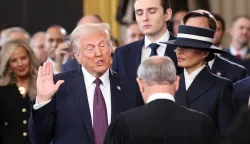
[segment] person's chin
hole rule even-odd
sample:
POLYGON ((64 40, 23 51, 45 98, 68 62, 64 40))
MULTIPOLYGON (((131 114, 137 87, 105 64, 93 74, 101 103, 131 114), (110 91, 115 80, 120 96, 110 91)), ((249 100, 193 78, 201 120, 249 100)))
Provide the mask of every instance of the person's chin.
POLYGON ((178 67, 182 67, 185 68, 186 67, 185 63, 181 62, 178 62, 178 67))

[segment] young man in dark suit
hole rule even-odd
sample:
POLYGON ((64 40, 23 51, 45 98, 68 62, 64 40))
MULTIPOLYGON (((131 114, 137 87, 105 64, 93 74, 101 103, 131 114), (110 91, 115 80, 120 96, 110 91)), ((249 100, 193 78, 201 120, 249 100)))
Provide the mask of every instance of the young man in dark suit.
POLYGON ((109 70, 111 59, 111 43, 108 24, 84 24, 77 27, 71 34, 74 54, 77 60, 81 65, 77 69, 54 76, 55 85, 53 81, 53 75, 52 64, 47 61, 43 66, 39 68, 37 84, 37 95, 35 103, 32 106, 32 110, 29 125, 30 136, 33 143, 39 144, 48 143, 51 141, 55 144, 80 144, 84 143, 89 144, 103 144, 104 137, 109 124, 114 117, 119 113, 130 109, 136 107, 141 103, 138 102, 139 90, 135 89, 136 87, 129 79, 118 75, 109 70))
POLYGON ((176 103, 174 96, 179 84, 179 78, 176 74, 176 70, 173 61, 168 57, 158 56, 154 56, 142 62, 139 67, 137 81, 139 85, 145 104, 144 106, 122 113, 115 118, 111 124, 106 135, 105 144, 171 144, 216 144, 218 141, 216 133, 211 119, 206 115, 200 112, 186 108, 176 103))
POLYGON ((141 31, 145 35, 144 39, 129 44, 118 48, 115 51, 113 59, 112 69, 116 72, 122 75, 133 77, 135 80, 136 76, 136 72, 138 67, 141 62, 149 57, 154 55, 165 56, 169 56, 173 60, 176 65, 177 73, 182 73, 182 69, 177 67, 177 60, 174 51, 175 46, 168 45, 160 43, 162 41, 172 40, 176 38, 167 30, 167 21, 169 21, 172 15, 172 10, 170 9, 170 5, 168 0, 135 0, 134 5, 136 20, 141 31))
MULTIPOLYGON (((219 56, 221 55, 225 55, 225 53, 221 54, 216 54, 212 60, 208 62, 208 65, 212 73, 222 77, 224 77, 230 80, 234 83, 238 81, 247 77, 248 75, 247 70, 242 66, 238 64, 232 62, 221 57, 219 56)), ((217 27, 217 24, 215 19, 211 13, 207 11, 203 10, 197 10, 195 11, 190 12, 184 17, 183 22, 185 25, 187 21, 191 22, 189 21, 193 22, 188 25, 195 26, 210 29, 216 31, 217 27)))
MULTIPOLYGON (((233 118, 235 111, 234 104, 232 98, 232 82, 229 80, 215 75, 210 72, 208 68, 205 64, 213 58, 213 53, 223 53, 224 51, 219 49, 213 45, 213 39, 214 31, 198 27, 190 26, 194 21, 190 18, 185 25, 180 26, 178 34, 177 39, 172 41, 166 42, 168 44, 172 44, 177 46, 176 53, 178 60, 178 66, 183 67, 185 72, 180 76, 180 85, 175 97, 177 103, 181 104, 187 107, 204 113, 211 117, 218 130, 220 135, 222 139, 226 141, 227 135, 227 130, 229 127, 233 118)), ((203 17, 199 18, 203 20, 203 17)))

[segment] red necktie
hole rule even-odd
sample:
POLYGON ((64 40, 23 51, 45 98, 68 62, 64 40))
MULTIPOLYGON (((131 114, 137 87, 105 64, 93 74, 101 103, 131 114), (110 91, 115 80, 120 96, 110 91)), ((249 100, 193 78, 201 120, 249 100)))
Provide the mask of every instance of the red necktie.
POLYGON ((105 101, 100 88, 100 84, 102 83, 100 79, 98 77, 94 82, 96 83, 96 87, 94 92, 94 96, 93 113, 93 128, 94 134, 95 144, 103 144, 105 135, 108 128, 107 112, 106 107, 105 101))
POLYGON ((241 59, 241 55, 239 53, 235 56, 240 59, 241 59))

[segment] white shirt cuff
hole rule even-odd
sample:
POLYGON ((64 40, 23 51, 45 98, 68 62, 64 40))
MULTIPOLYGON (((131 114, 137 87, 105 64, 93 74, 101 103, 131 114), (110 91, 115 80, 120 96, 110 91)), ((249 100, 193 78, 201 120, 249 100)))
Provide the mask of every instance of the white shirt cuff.
POLYGON ((49 103, 51 100, 51 98, 49 101, 43 102, 39 104, 38 103, 36 98, 35 103, 33 106, 33 109, 36 110, 37 110, 49 103))

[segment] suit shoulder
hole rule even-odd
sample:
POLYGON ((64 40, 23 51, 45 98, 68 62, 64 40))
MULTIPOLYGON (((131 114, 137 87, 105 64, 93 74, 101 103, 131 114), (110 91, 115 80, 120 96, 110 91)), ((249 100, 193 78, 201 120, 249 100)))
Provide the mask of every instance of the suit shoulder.
POLYGON ((125 83, 136 82, 136 80, 134 78, 127 76, 120 75, 120 74, 111 70, 111 73, 113 76, 114 77, 120 81, 125 83))
POLYGON ((223 64, 225 64, 231 68, 234 68, 235 71, 235 68, 240 69, 246 71, 247 71, 245 67, 236 63, 226 59, 222 57, 220 57, 223 62, 223 64))
POLYGON ((250 84, 250 77, 248 77, 244 79, 235 83, 234 86, 235 91, 236 89, 242 91, 249 88, 250 84))
POLYGON ((69 78, 70 77, 72 76, 70 75, 74 75, 77 71, 77 69, 76 69, 69 71, 60 73, 55 75, 54 74, 54 79, 55 81, 60 80, 64 80, 69 78))
POLYGON ((62 65, 65 65, 78 64, 78 63, 76 59, 73 59, 68 61, 64 64, 62 65))
POLYGON ((142 41, 144 40, 140 40, 133 42, 126 45, 120 47, 115 50, 119 52, 131 49, 134 49, 138 47, 138 45, 142 44, 142 41))
POLYGON ((223 83, 232 85, 232 84, 231 80, 228 79, 217 75, 210 72, 212 76, 211 79, 213 76, 213 80, 220 83, 223 83))
POLYGON ((202 112, 192 109, 190 109, 181 105, 177 104, 176 104, 179 109, 181 109, 181 110, 189 115, 190 115, 190 117, 201 119, 204 119, 208 121, 212 121, 210 117, 202 112))

